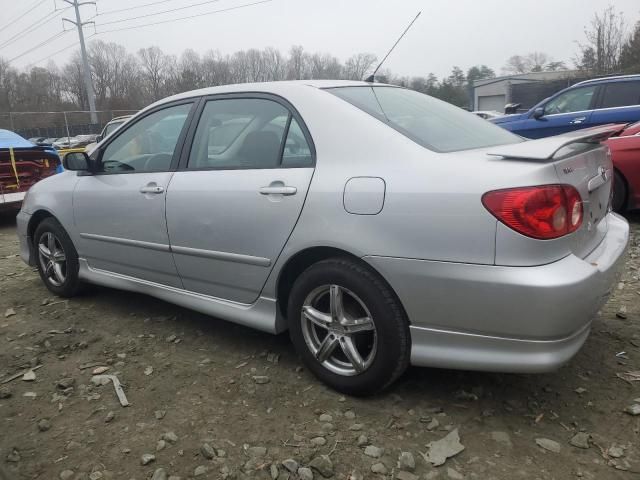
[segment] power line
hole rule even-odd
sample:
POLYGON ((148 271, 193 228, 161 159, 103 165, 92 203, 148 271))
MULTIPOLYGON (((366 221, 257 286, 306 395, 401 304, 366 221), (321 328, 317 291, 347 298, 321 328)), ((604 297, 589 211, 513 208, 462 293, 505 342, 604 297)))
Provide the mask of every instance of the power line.
POLYGON ((104 34, 114 32, 157 25, 162 24, 169 23, 182 20, 197 18, 204 16, 245 8, 261 4, 269 3, 274 0, 262 0, 256 2, 218 10, 215 11, 202 13, 194 15, 156 22, 125 27, 97 32, 96 35, 104 34))
MULTIPOLYGON (((28 63, 26 67, 31 67, 36 65, 42 62, 43 61, 48 60, 57 55, 69 49, 78 45, 79 45, 79 41, 75 41, 75 42, 52 53, 36 61, 28 63)), ((94 35, 90 35, 90 36, 86 38, 90 38, 94 35)))
POLYGON ((21 38, 48 23, 52 20, 59 16, 71 7, 66 8, 58 11, 58 13, 52 12, 46 15, 35 22, 25 29, 0 44, 0 49, 4 48, 14 43, 21 38), (55 14, 50 17, 51 13, 55 14))
POLYGON ((167 3, 176 0, 161 0, 149 3, 130 7, 119 9, 106 11, 106 12, 99 13, 99 16, 108 15, 115 13, 132 10, 155 5, 167 3))
POLYGON ((13 19, 2 26, 0 27, 0 31, 4 30, 7 27, 13 24, 14 24, 21 19, 40 5, 46 1, 47 0, 39 0, 39 1, 25 12, 16 18, 13 19))
POLYGON ((196 7, 221 1, 222 0, 206 0, 206 1, 194 4, 184 6, 172 9, 152 13, 129 18, 100 23, 99 25, 107 25, 129 21, 144 18, 150 17, 182 10, 196 7))
POLYGON ((51 41, 52 41, 68 32, 66 31, 62 31, 48 38, 37 45, 8 60, 8 63, 11 63, 16 60, 44 45, 51 41))

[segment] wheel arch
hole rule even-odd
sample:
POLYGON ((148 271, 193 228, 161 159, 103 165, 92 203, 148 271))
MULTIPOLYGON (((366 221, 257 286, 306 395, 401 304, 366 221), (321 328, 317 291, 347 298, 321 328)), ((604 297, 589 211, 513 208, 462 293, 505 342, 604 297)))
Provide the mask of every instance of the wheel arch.
POLYGON ((625 197, 622 206, 621 211, 624 212, 629 206, 629 200, 632 196, 632 192, 630 189, 630 185, 623 171, 616 166, 614 166, 614 174, 617 174, 622 181, 624 185, 625 189, 625 197))
POLYGON ((289 257, 279 273, 276 290, 276 296, 279 313, 286 320, 289 294, 296 279, 308 268, 317 262, 331 258, 346 258, 358 263, 373 272, 383 281, 393 294, 401 307, 408 322, 409 320, 403 305, 399 297, 392 286, 381 273, 371 265, 352 253, 342 249, 334 247, 322 246, 315 246, 306 248, 289 257))
POLYGON ((45 209, 39 209, 32 214, 27 227, 27 234, 31 242, 33 242, 33 236, 38 226, 41 222, 47 218, 53 218, 57 220, 55 216, 49 211, 45 209))

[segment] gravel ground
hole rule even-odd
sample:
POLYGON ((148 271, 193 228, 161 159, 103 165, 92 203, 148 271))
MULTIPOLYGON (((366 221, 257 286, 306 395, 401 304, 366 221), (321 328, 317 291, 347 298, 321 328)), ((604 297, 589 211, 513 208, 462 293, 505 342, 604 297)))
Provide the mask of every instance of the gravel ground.
POLYGON ((638 479, 640 474, 640 418, 624 411, 640 400, 640 383, 624 372, 637 372, 640 381, 640 215, 630 216, 634 232, 622 283, 594 323, 592 335, 576 358, 556 373, 540 375, 513 375, 412 368, 387 394, 367 399, 346 398, 322 386, 301 366, 286 335, 272 336, 201 315, 145 296, 96 287, 69 302, 50 296, 35 271, 20 262, 13 218, 0 216, 0 382, 34 366, 33 372, 0 386, 0 468, 9 479, 168 479, 207 478, 346 479, 372 478, 423 479, 638 479), (91 374, 96 367, 105 367, 122 382, 130 407, 121 407, 112 384, 94 385, 91 374))

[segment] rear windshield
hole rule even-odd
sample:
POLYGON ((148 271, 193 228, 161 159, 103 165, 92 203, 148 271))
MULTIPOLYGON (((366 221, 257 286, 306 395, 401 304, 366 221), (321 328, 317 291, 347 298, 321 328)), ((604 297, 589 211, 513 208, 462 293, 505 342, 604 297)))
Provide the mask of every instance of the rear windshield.
POLYGON ((424 147, 439 152, 449 152, 522 142, 521 138, 479 117, 460 108, 426 95, 408 89, 386 86, 359 86, 355 87, 339 87, 326 89, 330 92, 382 121, 424 147))

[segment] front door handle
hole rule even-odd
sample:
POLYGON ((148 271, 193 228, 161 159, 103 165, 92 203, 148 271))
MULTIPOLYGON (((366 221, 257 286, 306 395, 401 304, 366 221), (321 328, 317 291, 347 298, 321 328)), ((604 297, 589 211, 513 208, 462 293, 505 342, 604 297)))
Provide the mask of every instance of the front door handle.
POLYGON ((582 124, 586 119, 586 117, 578 117, 576 118, 575 118, 568 123, 572 124, 582 124))
POLYGON ((298 192, 296 187, 281 185, 283 186, 266 186, 259 189, 260 194, 265 195, 282 195, 287 196, 294 195, 298 192))
POLYGON ((164 188, 154 183, 150 183, 140 188, 140 193, 147 194, 159 194, 164 192, 164 188))

